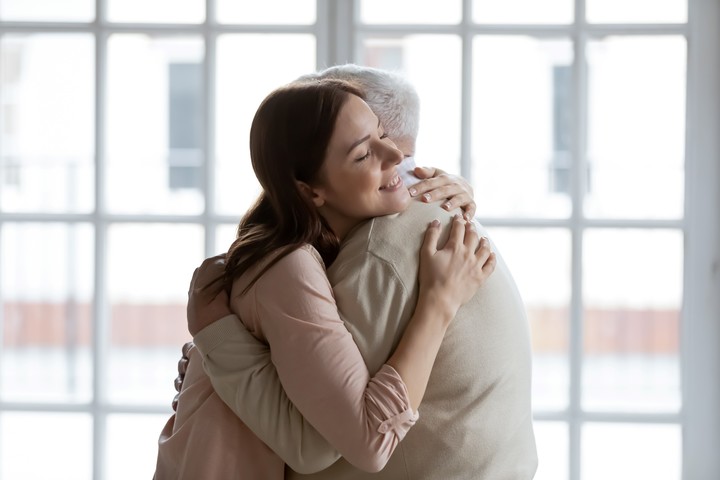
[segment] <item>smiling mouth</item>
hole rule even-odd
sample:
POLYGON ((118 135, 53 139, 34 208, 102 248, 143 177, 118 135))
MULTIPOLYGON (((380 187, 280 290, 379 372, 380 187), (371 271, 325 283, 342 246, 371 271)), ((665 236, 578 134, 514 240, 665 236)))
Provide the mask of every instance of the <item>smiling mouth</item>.
POLYGON ((396 174, 388 184, 381 187, 380 186, 380 190, 388 190, 388 189, 392 190, 397 189, 401 184, 402 186, 402 180, 400 176, 396 174))

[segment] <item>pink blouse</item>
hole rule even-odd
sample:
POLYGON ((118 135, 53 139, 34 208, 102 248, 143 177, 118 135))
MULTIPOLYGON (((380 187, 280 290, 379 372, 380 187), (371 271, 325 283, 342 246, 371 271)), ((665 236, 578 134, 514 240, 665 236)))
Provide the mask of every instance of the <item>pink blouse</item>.
MULTIPOLYGON (((382 470, 395 448, 418 418, 417 413, 412 411, 406 387, 398 373, 386 363, 372 378, 350 334, 339 316, 331 288, 320 256, 312 247, 306 246, 291 253, 281 259, 259 278, 245 295, 240 294, 261 266, 252 269, 234 283, 231 298, 231 308, 254 336, 270 346, 271 358, 287 396, 307 420, 349 462, 360 469, 372 472, 382 470)), ((228 328, 227 318, 208 326, 194 338, 203 355, 206 369, 218 381, 214 382, 220 396, 226 400, 253 397, 259 405, 257 414, 262 417, 277 416, 277 412, 262 410, 263 384, 255 384, 252 378, 244 378, 231 368, 233 356, 239 355, 232 347, 233 328, 228 328)), ((288 433, 287 426, 277 424, 275 429, 257 432, 261 440, 280 453, 276 447, 288 433)), ((277 463, 259 455, 252 470, 256 473, 260 463, 267 464, 266 475, 257 478, 277 478, 277 463)), ((211 427, 219 439, 227 433, 237 437, 239 429, 225 421, 211 427)), ((215 417, 206 413, 194 421, 202 428, 209 428, 215 417)), ((204 444, 185 451, 197 452, 196 461, 203 461, 204 444)), ((259 440, 246 434, 243 442, 249 445, 259 440)), ((245 478, 235 473, 215 478, 245 478)), ((178 412, 184 399, 181 394, 178 412)), ((246 419, 251 426, 254 419, 246 419)))

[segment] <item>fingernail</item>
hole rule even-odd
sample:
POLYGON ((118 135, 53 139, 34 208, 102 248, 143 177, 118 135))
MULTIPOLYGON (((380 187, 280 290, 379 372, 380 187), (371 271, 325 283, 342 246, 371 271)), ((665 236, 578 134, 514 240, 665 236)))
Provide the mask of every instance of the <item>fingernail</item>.
POLYGON ((445 202, 447 203, 443 204, 443 208, 446 208, 444 209, 449 210, 451 206, 450 202, 445 202))
POLYGON ((436 219, 431 222, 431 226, 436 228, 440 226, 440 222, 436 219))
POLYGON ((466 213, 462 216, 468 221, 472 220, 470 219, 470 215, 467 213, 466 213))
POLYGON ((423 199, 428 202, 431 200, 431 195, 429 193, 425 193, 424 195, 423 193, 423 199))
POLYGON ((410 188, 409 191, 410 195, 414 197, 415 196, 417 195, 417 190, 414 188, 410 188))

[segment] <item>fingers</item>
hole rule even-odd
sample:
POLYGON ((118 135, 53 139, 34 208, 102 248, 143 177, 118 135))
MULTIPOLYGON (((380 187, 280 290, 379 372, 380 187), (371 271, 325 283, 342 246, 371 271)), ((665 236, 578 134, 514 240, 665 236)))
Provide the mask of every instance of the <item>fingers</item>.
POLYGON ((438 241, 440 234, 440 222, 437 220, 433 220, 428 226, 426 230, 422 247, 423 251, 428 254, 433 255, 437 252, 438 241))
POLYGON ((191 340, 190 342, 185 343, 182 348, 182 357, 184 358, 188 358, 190 349, 193 348, 194 344, 191 340))
POLYGON ((489 257, 487 261, 485 263, 482 268, 483 273, 486 275, 490 275, 495 269, 497 262, 497 258, 495 253, 491 252, 489 257))
POLYGON ((443 201, 442 206, 445 210, 450 211, 455 208, 461 208, 467 215, 466 219, 471 219, 475 216, 476 207, 471 186, 460 177, 443 174, 442 175, 421 181, 417 184, 410 187, 409 192, 413 197, 420 196, 423 201, 427 203, 438 201, 443 201))
MULTIPOLYGON (((475 255, 479 262, 484 265, 483 270, 492 256, 494 259, 494 254, 492 251, 490 242, 487 237, 482 237, 479 242, 479 245, 475 253, 475 255)), ((494 266, 491 268, 494 269, 494 266)))
POLYGON ((466 222, 461 216, 456 214, 453 218, 450 234, 447 241, 446 245, 451 247, 455 246, 459 246, 464 244, 464 239, 466 235, 466 222))
POLYGON ((481 240, 473 223, 469 221, 466 221, 466 229, 465 233, 464 242, 467 248, 472 252, 476 252, 479 247, 481 240))
POLYGON ((416 177, 420 179, 428 179, 440 174, 445 173, 444 171, 431 167, 415 167, 413 172, 416 177))
MULTIPOLYGON (((201 266, 195 269, 190 284, 189 295, 195 292, 205 289, 213 282, 225 274, 225 253, 207 258, 202 262, 201 266)), ((222 282, 217 282, 212 287, 212 296, 217 295, 223 287, 222 282)))

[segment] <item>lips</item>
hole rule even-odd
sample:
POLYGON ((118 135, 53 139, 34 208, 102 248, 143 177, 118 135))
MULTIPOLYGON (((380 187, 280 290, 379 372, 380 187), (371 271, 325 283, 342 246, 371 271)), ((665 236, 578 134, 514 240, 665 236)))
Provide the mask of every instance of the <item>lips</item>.
POLYGON ((402 180, 399 175, 396 174, 391 180, 389 183, 381 187, 380 190, 394 190, 398 188, 402 185, 402 180))

